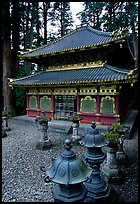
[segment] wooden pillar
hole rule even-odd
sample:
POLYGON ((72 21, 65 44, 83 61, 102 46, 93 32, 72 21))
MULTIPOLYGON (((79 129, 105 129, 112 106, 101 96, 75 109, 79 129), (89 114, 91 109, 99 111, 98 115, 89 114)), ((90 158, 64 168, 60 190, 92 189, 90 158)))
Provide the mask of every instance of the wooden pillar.
POLYGON ((80 112, 80 97, 81 96, 77 95, 77 112, 80 112))
POLYGON ((40 116, 40 95, 37 95, 37 101, 38 113, 39 115, 37 116, 40 116))
POLYGON ((97 115, 96 121, 99 122, 100 122, 100 97, 101 96, 97 95, 96 106, 96 117, 97 115))
POLYGON ((96 112, 99 113, 100 113, 100 97, 101 96, 97 95, 96 108, 96 112))
POLYGON ((120 96, 118 95, 116 95, 115 100, 115 113, 118 114, 120 113, 119 102, 120 104, 120 96))
POLYGON ((27 93, 26 98, 26 103, 27 111, 27 115, 28 115, 29 103, 29 95, 27 93))
POLYGON ((40 110, 40 96, 38 94, 37 99, 38 110, 39 108, 40 110))
POLYGON ((51 96, 52 100, 52 116, 54 119, 54 113, 55 101, 54 95, 51 96))

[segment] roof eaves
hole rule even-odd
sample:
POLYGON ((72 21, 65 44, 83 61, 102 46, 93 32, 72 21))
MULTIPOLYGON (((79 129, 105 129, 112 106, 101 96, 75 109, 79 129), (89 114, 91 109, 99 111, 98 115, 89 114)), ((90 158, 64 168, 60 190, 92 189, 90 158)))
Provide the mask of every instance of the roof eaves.
POLYGON ((117 43, 121 42, 124 38, 124 36, 122 37, 118 37, 120 38, 110 40, 102 43, 103 42, 99 43, 93 44, 85 46, 75 47, 76 48, 65 49, 63 50, 50 52, 42 54, 35 56, 31 56, 27 57, 29 56, 23 56, 25 55, 20 56, 20 58, 25 59, 32 59, 36 58, 37 60, 37 58, 51 56, 61 54, 68 52, 74 52, 80 50, 94 49, 102 46, 108 46, 109 44, 114 42, 117 43))
MULTIPOLYGON (((25 57, 28 58, 30 57, 23 56, 26 54, 28 54, 41 49, 45 47, 47 47, 56 43, 65 38, 66 38, 76 32, 78 31, 76 30, 74 30, 69 33, 65 35, 64 36, 57 39, 52 42, 51 42, 46 45, 44 45, 29 51, 30 52, 26 52, 25 54, 25 51, 23 55, 21 55, 18 56, 21 58, 25 57)), ((80 29, 79 28, 79 30, 80 30, 80 29)))
POLYGON ((117 67, 106 64, 105 63, 105 67, 116 72, 123 73, 124 74, 128 74, 128 72, 127 71, 119 70, 118 71, 117 67))
POLYGON ((11 82, 14 82, 22 80, 27 79, 40 74, 44 73, 46 71, 43 71, 30 75, 16 79, 11 79, 11 82))

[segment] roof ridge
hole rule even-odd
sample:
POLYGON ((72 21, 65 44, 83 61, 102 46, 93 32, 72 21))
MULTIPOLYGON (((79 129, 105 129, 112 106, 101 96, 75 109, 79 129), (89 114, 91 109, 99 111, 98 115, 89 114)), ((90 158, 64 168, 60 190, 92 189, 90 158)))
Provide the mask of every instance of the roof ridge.
POLYGON ((108 32, 100 30, 95 29, 90 26, 89 26, 86 28, 93 32, 100 35, 104 35, 111 36, 112 34, 112 32, 108 32))
POLYGON ((118 70, 119 67, 117 67, 107 64, 105 64, 106 67, 117 72, 118 72, 122 73, 127 74, 129 70, 126 69, 122 70, 118 70), (126 70, 126 71, 125 72, 125 70, 126 70))
POLYGON ((31 74, 27 76, 16 79, 12 79, 14 82, 20 80, 26 79, 31 77, 34 76, 38 75, 45 72, 46 71, 40 71, 42 72, 38 72, 34 74, 31 74))
MULTIPOLYGON (((37 50, 41 49, 45 47, 47 47, 54 44, 55 43, 56 43, 61 40, 71 35, 77 31, 77 29, 72 30, 70 33, 68 33, 65 35, 61 37, 54 40, 54 41, 47 43, 49 44, 43 45, 30 51, 27 52, 29 53, 24 53, 23 55, 19 55, 19 56, 23 56, 25 54, 31 53, 37 50)), ((78 28, 78 30, 79 30, 79 29, 78 28)))

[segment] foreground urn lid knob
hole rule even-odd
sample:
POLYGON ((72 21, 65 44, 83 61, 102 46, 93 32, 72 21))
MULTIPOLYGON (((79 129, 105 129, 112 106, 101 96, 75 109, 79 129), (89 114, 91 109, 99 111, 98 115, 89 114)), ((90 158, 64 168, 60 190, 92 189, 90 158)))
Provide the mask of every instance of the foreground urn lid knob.
POLYGON ((90 176, 92 169, 83 161, 78 157, 76 155, 72 149, 71 151, 71 140, 67 139, 64 144, 65 149, 63 153, 60 155, 58 159, 54 160, 53 160, 51 165, 47 170, 47 175, 51 181, 55 182, 55 183, 67 185, 72 184, 77 184, 82 182, 86 180, 88 176, 90 176))

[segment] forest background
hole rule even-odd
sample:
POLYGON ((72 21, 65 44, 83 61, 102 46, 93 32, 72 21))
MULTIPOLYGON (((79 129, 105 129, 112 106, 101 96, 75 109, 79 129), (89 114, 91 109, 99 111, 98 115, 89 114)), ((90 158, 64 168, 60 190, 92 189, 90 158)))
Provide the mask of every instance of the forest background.
MULTIPOLYGON (((21 115, 26 114, 26 92, 25 88, 13 88, 9 87, 8 83, 11 78, 18 78, 33 74, 39 71, 43 71, 44 67, 20 59, 19 54, 44 45, 48 44, 54 40, 62 37, 70 32, 74 30, 74 21, 70 7, 70 2, 30 2, 2 1, 2 107, 2 111, 6 109, 10 116, 21 115), (51 24, 52 30, 48 29, 51 24)), ((115 32, 120 32, 122 31, 128 35, 128 41, 129 47, 135 61, 135 68, 138 68, 138 2, 81 2, 83 6, 83 10, 76 14, 81 23, 86 21, 89 22, 92 28, 104 31, 115 32)))

